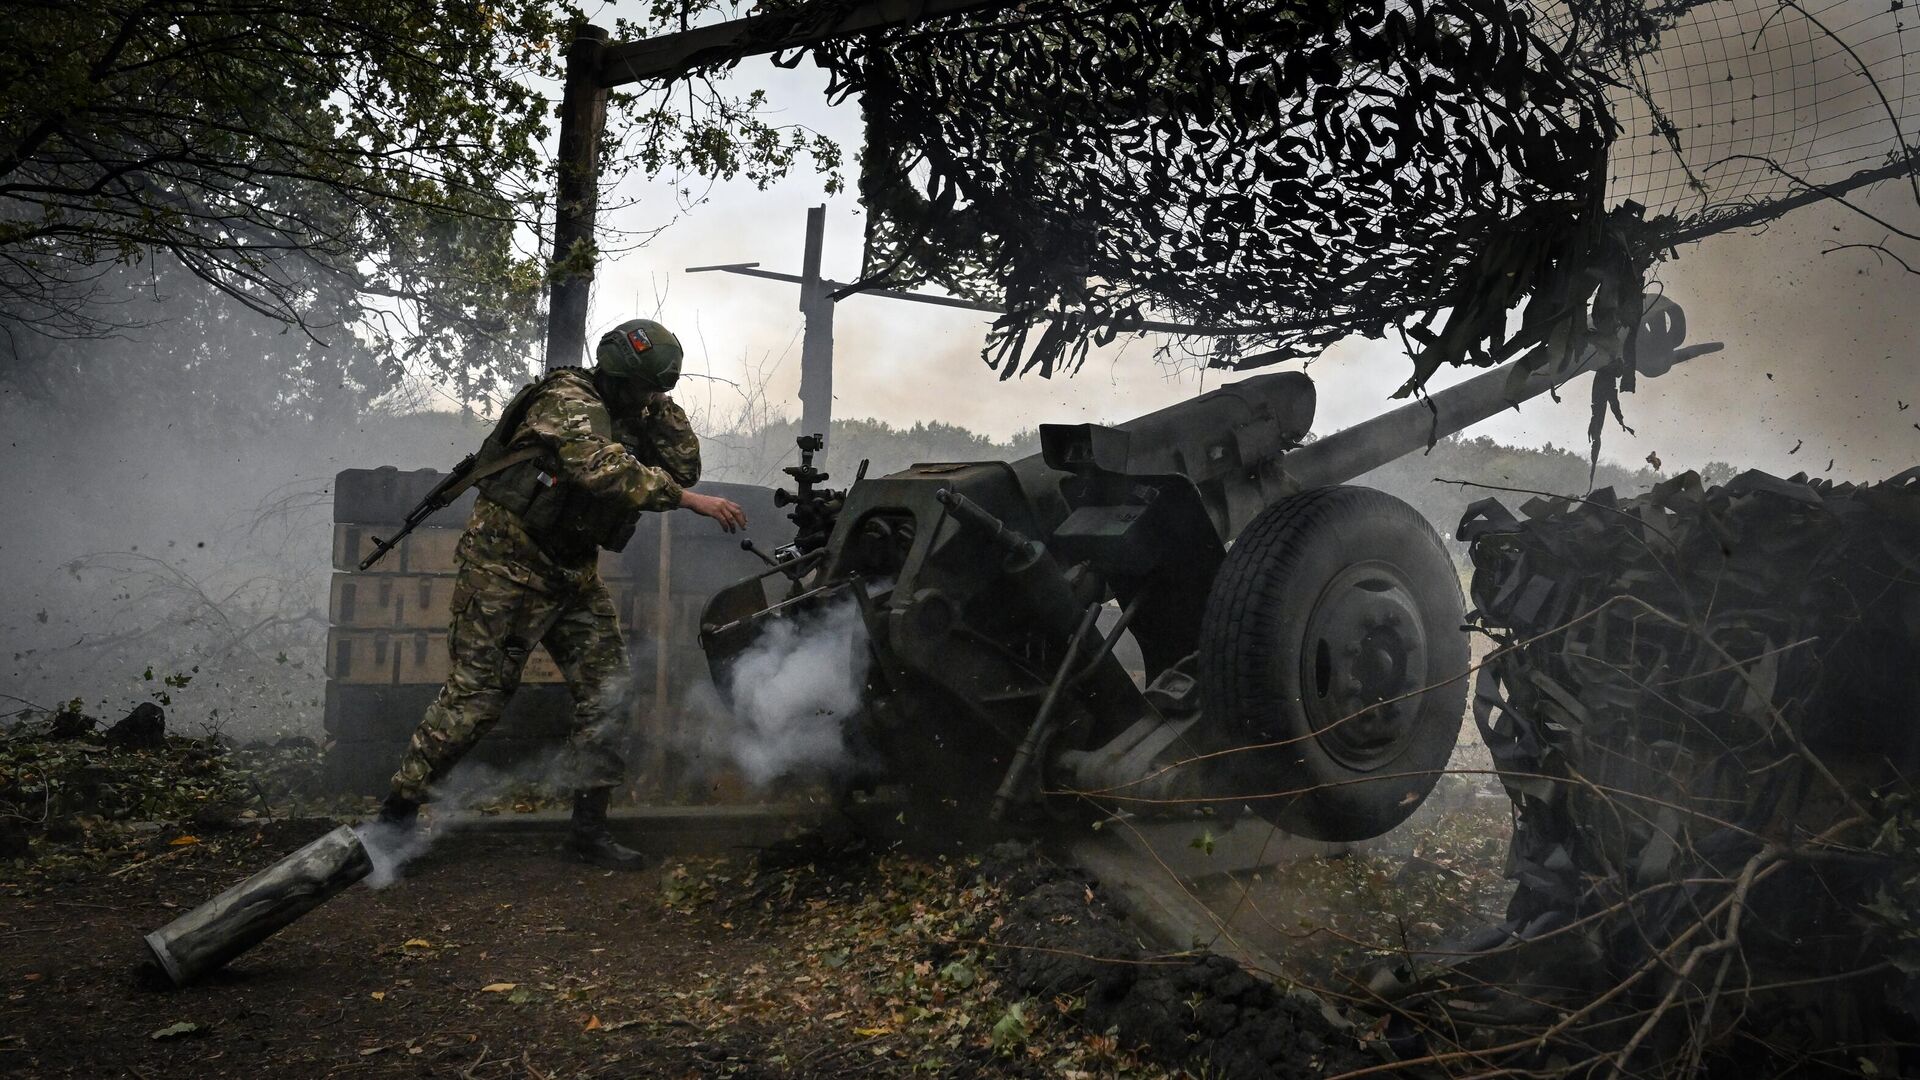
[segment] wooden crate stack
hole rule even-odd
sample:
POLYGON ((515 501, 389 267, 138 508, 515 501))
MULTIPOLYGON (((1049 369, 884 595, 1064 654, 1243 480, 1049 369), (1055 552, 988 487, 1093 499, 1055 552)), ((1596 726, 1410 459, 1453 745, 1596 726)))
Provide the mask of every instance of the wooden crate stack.
MULTIPOLYGON (((473 503, 472 492, 428 521, 370 571, 358 571, 359 562, 442 477, 431 469, 406 472, 391 468, 342 471, 336 481, 325 719, 329 786, 341 792, 381 793, 413 728, 447 676, 449 606, 456 569, 454 550, 473 503)), ((709 679, 697 640, 699 613, 712 593, 763 565, 710 522, 688 513, 644 516, 633 540, 621 554, 602 553, 601 571, 616 601, 634 670, 634 721, 629 749, 637 795, 686 797, 675 782, 674 727, 684 722, 682 704, 709 679)), ((572 705, 560 673, 543 648, 535 648, 501 724, 481 742, 473 757, 496 767, 510 767, 552 750, 570 730, 572 705)), ((748 509, 756 542, 769 549, 781 542, 785 519, 772 505, 770 488, 704 483, 700 490, 733 498, 748 509)))

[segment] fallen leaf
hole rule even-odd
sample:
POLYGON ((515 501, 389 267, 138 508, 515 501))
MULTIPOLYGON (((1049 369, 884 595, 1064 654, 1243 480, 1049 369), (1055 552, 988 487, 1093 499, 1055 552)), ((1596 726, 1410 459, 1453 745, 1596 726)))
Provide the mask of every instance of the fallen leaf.
POLYGON ((189 834, 184 834, 169 841, 169 846, 178 847, 196 844, 200 841, 196 836, 189 834))
POLYGON ((481 992, 505 992, 514 990, 518 984, 511 982, 496 982, 483 987, 481 992))
POLYGON ((594 1031, 601 1030, 603 1026, 597 1015, 590 1016, 583 1029, 586 1031, 594 1031))
POLYGON ((37 982, 44 979, 44 973, 33 972, 35 973, 29 973, 24 976, 25 981, 32 982, 37 982))
POLYGON ((888 1027, 870 1027, 868 1028, 855 1028, 853 1033, 862 1038, 871 1038, 891 1033, 888 1027))
POLYGON ((156 1041, 196 1034, 203 1029, 196 1023, 184 1021, 180 1021, 173 1024, 157 1029, 149 1034, 149 1038, 156 1041))
POLYGON ((381 1001, 385 999, 386 995, 385 991, 375 991, 370 994, 371 998, 376 1001, 381 1001))

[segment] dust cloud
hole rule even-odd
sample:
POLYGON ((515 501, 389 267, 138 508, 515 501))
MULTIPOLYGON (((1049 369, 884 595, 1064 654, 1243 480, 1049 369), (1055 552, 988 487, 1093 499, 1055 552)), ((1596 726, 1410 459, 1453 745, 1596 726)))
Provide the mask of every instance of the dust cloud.
POLYGON ((90 407, 87 402, 35 399, 11 391, 0 396, 0 516, 9 526, 0 530, 0 717, 31 705, 48 709, 79 697, 85 712, 111 718, 137 701, 152 700, 167 708, 170 731, 194 735, 210 728, 243 740, 319 733, 331 558, 333 478, 338 469, 384 465, 445 468, 478 443, 481 428, 452 414, 376 415, 332 426, 304 422, 261 432, 251 418, 235 416, 231 425, 176 423, 169 400, 155 397, 150 412, 90 407))

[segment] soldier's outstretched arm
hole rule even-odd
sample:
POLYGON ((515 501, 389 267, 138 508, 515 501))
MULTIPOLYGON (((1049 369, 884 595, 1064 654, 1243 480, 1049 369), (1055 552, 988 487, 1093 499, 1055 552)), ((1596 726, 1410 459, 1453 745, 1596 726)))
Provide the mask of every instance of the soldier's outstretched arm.
POLYGON ((727 534, 746 528, 747 518, 743 510, 738 504, 722 497, 704 495, 688 489, 683 489, 680 503, 682 507, 716 520, 727 534))

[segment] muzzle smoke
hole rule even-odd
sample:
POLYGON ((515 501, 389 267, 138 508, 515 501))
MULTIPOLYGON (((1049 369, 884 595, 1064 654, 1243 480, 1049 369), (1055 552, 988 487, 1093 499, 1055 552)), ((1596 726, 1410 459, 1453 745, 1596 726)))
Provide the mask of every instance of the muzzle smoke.
POLYGON ((731 669, 729 692, 732 708, 720 743, 747 780, 757 786, 799 771, 845 772, 853 763, 847 727, 859 709, 869 661, 866 629, 856 606, 849 602, 813 614, 771 623, 760 641, 736 658, 731 669))

